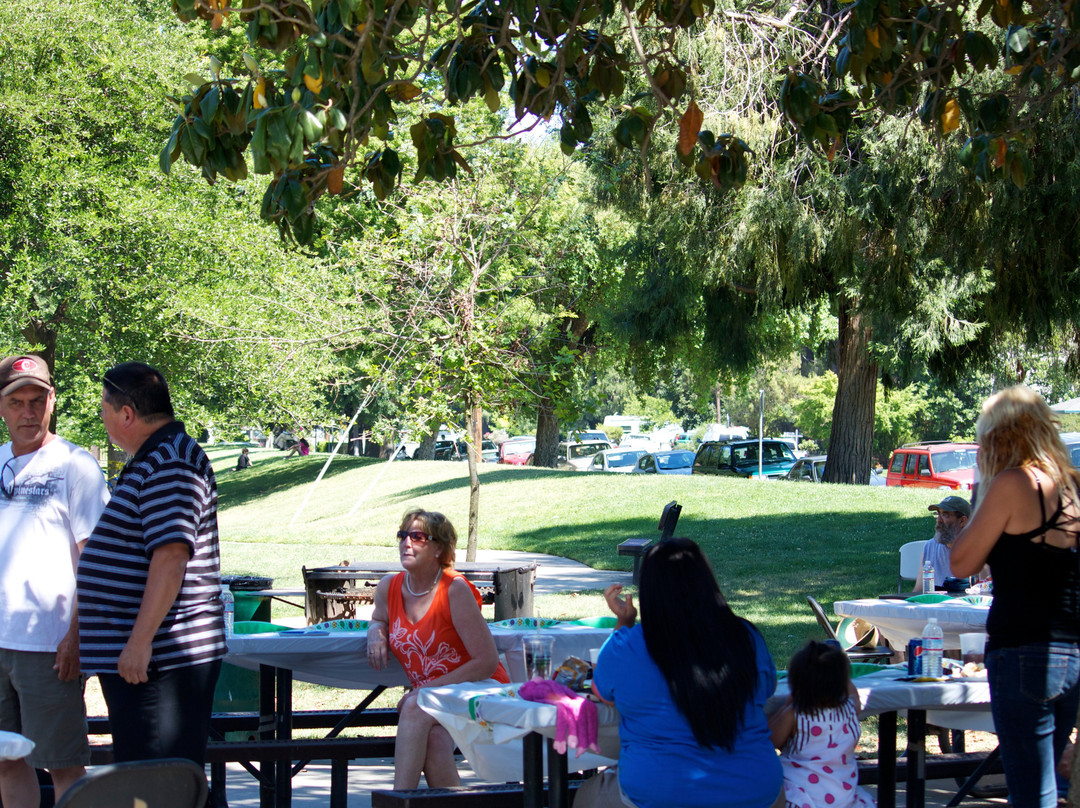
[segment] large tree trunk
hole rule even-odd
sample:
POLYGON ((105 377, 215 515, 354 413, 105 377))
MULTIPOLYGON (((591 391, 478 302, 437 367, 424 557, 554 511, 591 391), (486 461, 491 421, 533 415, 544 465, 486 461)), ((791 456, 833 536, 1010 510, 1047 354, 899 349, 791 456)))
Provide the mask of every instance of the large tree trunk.
POLYGON ((470 504, 466 558, 467 563, 476 561, 477 545, 478 519, 480 486, 478 474, 478 465, 481 461, 482 431, 482 411, 477 399, 473 397, 469 404, 469 410, 467 452, 467 459, 470 483, 470 504))
POLYGON ((834 405, 831 436, 826 466, 822 479, 826 482, 865 484, 869 483, 878 369, 876 362, 871 361, 867 348, 872 336, 872 328, 867 317, 858 311, 858 301, 841 298, 839 302, 839 333, 837 346, 838 362, 838 387, 834 405))
MULTIPOLYGON (((37 319, 32 319, 22 330, 22 334, 30 345, 38 345, 43 346, 33 352, 44 359, 55 381, 55 359, 58 331, 47 322, 37 319)), ((54 407, 49 426, 49 430, 55 433, 57 426, 57 411, 60 407, 54 407)))
POLYGON ((437 423, 430 433, 423 437, 413 456, 413 459, 420 460, 433 460, 436 439, 438 434, 439 425, 437 423))
POLYGON ((537 426, 533 466, 554 467, 557 463, 559 435, 558 419, 555 414, 554 403, 550 396, 545 395, 540 398, 538 405, 537 426))

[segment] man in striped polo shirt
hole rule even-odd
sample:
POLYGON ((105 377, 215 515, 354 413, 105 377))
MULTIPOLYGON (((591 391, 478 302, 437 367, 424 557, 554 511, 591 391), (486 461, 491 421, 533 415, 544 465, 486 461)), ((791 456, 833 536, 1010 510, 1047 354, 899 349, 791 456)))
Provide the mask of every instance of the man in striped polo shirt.
POLYGON ((84 548, 77 574, 80 651, 83 672, 97 675, 108 707, 116 761, 182 757, 203 765, 215 686, 225 651, 223 609, 218 597, 220 589, 216 480, 207 456, 175 418, 166 381, 157 369, 131 361, 112 368, 103 378, 101 416, 111 440, 131 456, 118 478, 112 497, 84 548))

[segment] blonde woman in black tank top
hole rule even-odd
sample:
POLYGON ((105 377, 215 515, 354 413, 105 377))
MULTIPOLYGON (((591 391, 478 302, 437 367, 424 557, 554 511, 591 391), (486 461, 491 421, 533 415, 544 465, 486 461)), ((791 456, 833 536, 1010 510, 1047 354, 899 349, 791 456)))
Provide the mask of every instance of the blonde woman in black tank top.
POLYGON ((1058 434, 1056 418, 1043 399, 1027 387, 1017 386, 999 392, 985 402, 977 426, 981 488, 977 509, 951 550, 952 573, 960 577, 973 574, 989 562, 993 580, 994 599, 988 620, 987 664, 994 721, 999 738, 1011 805, 1017 808, 1054 808, 1058 795, 1054 770, 1076 720, 1080 696, 1080 496, 1080 476, 1058 434))

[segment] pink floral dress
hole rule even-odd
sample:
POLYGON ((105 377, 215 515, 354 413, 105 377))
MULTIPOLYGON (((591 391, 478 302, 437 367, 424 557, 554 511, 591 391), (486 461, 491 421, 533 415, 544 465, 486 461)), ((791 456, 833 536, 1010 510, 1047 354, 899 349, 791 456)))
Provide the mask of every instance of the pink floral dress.
POLYGON ((875 803, 872 797, 857 784, 858 774, 854 751, 860 734, 860 728, 854 704, 850 699, 840 707, 822 710, 815 715, 796 714, 796 730, 781 751, 787 808, 873 808, 875 803))

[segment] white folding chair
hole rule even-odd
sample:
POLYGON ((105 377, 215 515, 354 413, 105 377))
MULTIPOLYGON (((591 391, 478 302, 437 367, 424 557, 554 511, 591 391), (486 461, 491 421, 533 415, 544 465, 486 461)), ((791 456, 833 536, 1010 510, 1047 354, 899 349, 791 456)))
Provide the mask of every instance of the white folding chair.
POLYGON ((913 582, 919 579, 921 573, 920 564, 922 557, 923 547, 926 543, 926 540, 907 542, 899 547, 899 559, 898 592, 904 592, 904 580, 913 582))

